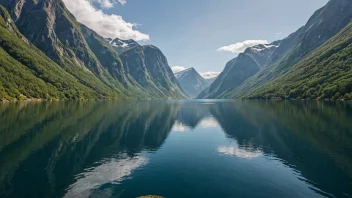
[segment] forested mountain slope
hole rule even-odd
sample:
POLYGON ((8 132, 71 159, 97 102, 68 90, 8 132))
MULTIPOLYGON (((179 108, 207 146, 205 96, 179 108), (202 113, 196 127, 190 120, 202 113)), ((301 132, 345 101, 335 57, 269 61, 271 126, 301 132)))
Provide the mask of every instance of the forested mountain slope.
MULTIPOLYGON (((77 83, 84 85, 85 89, 92 90, 94 97, 86 91, 78 88, 76 90, 83 93, 87 93, 85 96, 73 94, 75 98, 159 98, 183 98, 185 97, 165 58, 159 49, 154 48, 154 54, 149 52, 150 56, 143 53, 136 54, 132 53, 133 57, 125 56, 121 54, 105 39, 96 34, 95 32, 77 22, 73 15, 67 10, 64 4, 61 0, 0 0, 0 4, 6 8, 19 31, 26 39, 44 53, 49 58, 63 69, 66 75, 73 77, 77 83), (139 71, 141 67, 147 69, 136 76, 131 76, 129 71, 139 71), (162 71, 160 78, 151 77, 155 67, 157 71, 162 71), (143 65, 135 65, 135 59, 144 59, 143 65), (153 55, 159 56, 156 59, 153 55), (128 58, 128 61, 122 61, 128 58)), ((139 47, 150 49, 150 47, 137 45, 139 47)), ((8 99, 21 99, 17 97, 8 97, 8 99)), ((63 99, 64 97, 58 95, 57 99, 63 99)), ((128 53, 131 49, 123 53, 128 53)), ((1 95, 0 98, 6 98, 1 95)))
MULTIPOLYGON (((304 94, 288 94, 290 88, 278 84, 272 85, 273 82, 279 82, 278 79, 284 76, 291 76, 289 81, 302 81, 302 76, 306 77, 305 82, 314 81, 313 76, 303 74, 300 70, 302 62, 306 62, 306 66, 312 69, 320 67, 319 62, 311 61, 307 66, 307 59, 314 60, 318 59, 321 51, 320 47, 325 45, 324 51, 338 43, 332 43, 330 39, 334 38, 334 42, 338 39, 344 40, 348 43, 346 34, 339 33, 343 29, 351 22, 352 16, 352 1, 348 0, 330 0, 324 7, 316 11, 304 26, 288 37, 281 41, 279 45, 270 56, 261 68, 253 67, 253 62, 244 63, 236 67, 232 65, 237 64, 237 59, 242 59, 246 53, 241 54, 235 59, 229 62, 224 71, 219 77, 218 82, 213 82, 212 88, 216 85, 215 92, 210 89, 208 94, 203 93, 198 97, 203 98, 261 98, 276 97, 276 96, 297 98, 301 97, 306 98, 304 94), (281 90, 281 95, 276 92, 270 94, 274 88, 276 90, 281 90), (270 86, 272 88, 270 93, 268 91, 270 86), (327 40, 331 44, 326 45, 327 40), (247 72, 243 75, 243 71, 251 71, 247 72), (302 74, 299 77, 294 74, 302 74), (292 75, 287 73, 293 72, 292 75), (285 90, 285 95, 282 90, 285 90)), ((331 79, 320 78, 318 85, 326 87, 331 87, 338 86, 338 82, 331 79)), ((340 50, 345 52, 349 49, 341 46, 336 50, 330 50, 330 56, 340 56, 340 50)), ((317 92, 313 98, 335 98, 330 94, 324 95, 317 92)), ((329 67, 341 64, 340 60, 329 59, 329 67)), ((337 76, 342 76, 346 75, 346 70, 335 70, 337 76)), ((348 68, 350 63, 344 62, 348 68)), ((295 93, 295 89, 291 92, 295 93)))
POLYGON ((15 99, 40 98, 47 99, 68 98, 66 99, 81 98, 102 98, 104 96, 79 82, 73 76, 66 72, 59 66, 33 45, 20 33, 4 7, 0 6, 0 90, 0 98, 8 100, 15 99))
POLYGON ((325 44, 313 52, 294 66, 291 70, 262 89, 250 94, 248 98, 256 98, 269 99, 273 97, 300 99, 352 99, 352 21, 349 25, 332 38, 325 44))

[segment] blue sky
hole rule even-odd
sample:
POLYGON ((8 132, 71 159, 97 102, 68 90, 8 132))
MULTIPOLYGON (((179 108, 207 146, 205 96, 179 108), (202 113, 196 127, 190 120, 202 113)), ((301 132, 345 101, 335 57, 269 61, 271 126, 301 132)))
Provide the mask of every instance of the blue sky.
MULTIPOLYGON (((126 23, 126 27, 122 32, 121 37, 128 38, 131 33, 133 38, 144 44, 152 44, 160 48, 164 53, 168 59, 170 66, 174 66, 195 67, 199 72, 216 71, 222 71, 226 63, 231 59, 238 55, 234 53, 216 51, 221 47, 248 40, 264 40, 271 42, 285 37, 305 24, 314 11, 326 4, 328 0, 214 0, 126 0, 126 4, 122 5, 115 0, 90 0, 95 7, 102 10, 106 15, 117 15, 122 17, 121 20, 126 23), (111 5, 105 6, 110 1, 111 5), (149 37, 150 40, 145 40, 149 37)), ((75 4, 68 7, 78 19, 84 19, 88 20, 86 16, 77 17, 76 12, 71 9, 80 7, 81 13, 85 13, 81 5, 75 4)), ((64 0, 65 5, 74 0, 64 0)), ((91 28, 100 33, 98 28, 97 30, 92 26, 91 28)), ((105 31, 110 26, 105 26, 105 31)))

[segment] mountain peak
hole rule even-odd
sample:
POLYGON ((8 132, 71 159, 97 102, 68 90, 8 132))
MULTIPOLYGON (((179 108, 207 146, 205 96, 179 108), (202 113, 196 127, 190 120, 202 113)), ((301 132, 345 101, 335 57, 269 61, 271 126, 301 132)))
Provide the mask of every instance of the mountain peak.
POLYGON ((118 38, 113 39, 109 38, 104 39, 116 50, 119 54, 127 51, 135 47, 140 46, 137 42, 131 39, 127 40, 123 40, 118 38))
POLYGON ((196 68, 190 67, 192 68, 188 68, 184 70, 176 72, 175 75, 177 78, 185 75, 191 75, 189 74, 196 75, 202 76, 194 69, 196 68))
POLYGON ((197 97, 199 93, 200 93, 210 85, 210 83, 205 79, 197 72, 195 68, 192 67, 176 73, 175 74, 175 75, 180 84, 183 89, 189 96, 193 98, 197 97))
POLYGON ((183 71, 186 72, 194 72, 199 73, 195 70, 196 69, 192 67, 190 68, 189 68, 183 71))
POLYGON ((254 52, 261 53, 265 53, 265 51, 270 50, 272 50, 279 47, 280 43, 280 41, 275 41, 275 42, 268 44, 261 44, 251 47, 247 48, 244 53, 251 51, 254 52))

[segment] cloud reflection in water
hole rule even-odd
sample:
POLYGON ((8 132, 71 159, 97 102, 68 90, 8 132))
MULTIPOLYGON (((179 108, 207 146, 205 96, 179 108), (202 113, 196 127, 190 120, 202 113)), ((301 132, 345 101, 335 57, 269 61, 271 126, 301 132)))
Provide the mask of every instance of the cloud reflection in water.
POLYGON ((114 183, 121 182, 125 178, 130 175, 131 175, 133 171, 144 165, 148 162, 147 158, 139 156, 131 158, 123 159, 120 160, 114 159, 105 162, 99 166, 87 169, 82 173, 76 176, 77 181, 70 186, 65 196, 65 198, 77 197, 81 198, 90 197, 92 190, 96 189, 105 184, 110 183, 114 183))
MULTIPOLYGON (((208 128, 214 128, 219 127, 219 123, 218 122, 215 118, 211 117, 207 117, 200 121, 200 122, 197 127, 200 127, 205 129, 208 128)), ((176 121, 171 130, 174 132, 185 132, 189 130, 190 130, 191 127, 188 126, 179 121, 176 121)))
POLYGON ((204 119, 200 122, 199 126, 200 124, 200 127, 205 128, 215 128, 219 126, 219 125, 218 121, 214 118, 213 117, 209 117, 204 119))
POLYGON ((219 146, 217 149, 218 152, 226 155, 237 156, 235 157, 246 159, 251 159, 259 157, 263 154, 262 151, 258 150, 253 150, 243 149, 238 147, 232 146, 219 146))

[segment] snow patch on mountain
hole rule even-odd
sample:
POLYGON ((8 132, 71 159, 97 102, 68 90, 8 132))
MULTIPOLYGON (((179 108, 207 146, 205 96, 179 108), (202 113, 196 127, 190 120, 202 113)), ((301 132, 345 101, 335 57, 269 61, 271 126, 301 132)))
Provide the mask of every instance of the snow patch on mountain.
POLYGON ((261 52, 268 49, 277 48, 279 47, 279 45, 267 44, 260 44, 262 45, 257 45, 250 48, 249 49, 254 52, 261 52))

